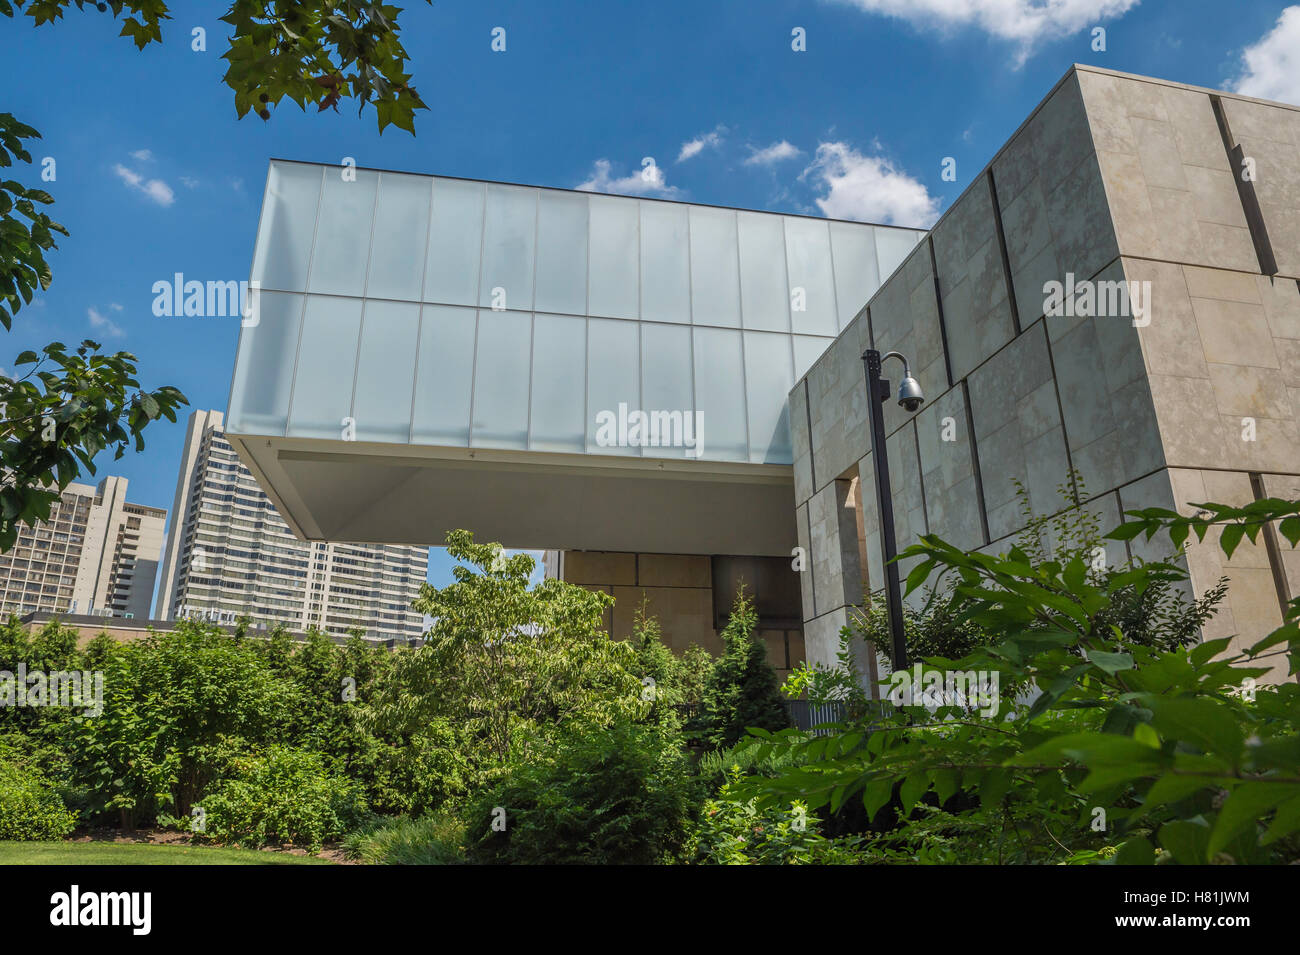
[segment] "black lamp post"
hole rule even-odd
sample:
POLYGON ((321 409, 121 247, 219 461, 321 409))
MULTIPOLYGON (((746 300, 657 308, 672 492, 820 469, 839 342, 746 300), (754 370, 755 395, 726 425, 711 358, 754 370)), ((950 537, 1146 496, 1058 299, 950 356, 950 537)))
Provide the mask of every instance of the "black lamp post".
POLYGON ((876 494, 883 549, 887 609, 891 633, 894 671, 907 668, 907 658, 899 570, 896 562, 897 552, 882 406, 891 396, 891 383, 881 377, 883 359, 896 358, 903 363, 903 376, 898 393, 898 403, 908 412, 915 411, 925 401, 920 386, 910 374, 907 359, 895 350, 882 355, 876 349, 868 349, 863 354, 868 390, 868 400, 872 429, 872 449, 874 453, 876 494))

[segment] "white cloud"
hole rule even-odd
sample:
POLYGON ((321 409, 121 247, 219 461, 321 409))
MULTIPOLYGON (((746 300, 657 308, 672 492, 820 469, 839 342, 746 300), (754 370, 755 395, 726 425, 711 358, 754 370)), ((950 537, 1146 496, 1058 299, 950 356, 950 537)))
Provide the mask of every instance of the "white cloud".
POLYGON ((1234 91, 1248 96, 1300 105, 1300 5, 1284 8, 1272 30, 1242 52, 1242 72, 1230 86, 1234 91))
POLYGON ((963 28, 975 28, 1000 39, 1014 42, 1017 46, 1016 67, 1022 65, 1039 42, 1073 35, 1105 18, 1120 16, 1138 4, 1139 0, 837 0, 867 12, 901 19, 920 29, 947 31, 963 28))
POLYGON ((745 165, 769 165, 801 155, 801 150, 785 140, 781 140, 761 149, 750 146, 751 155, 743 161, 745 165))
POLYGON ((897 168, 885 157, 863 155, 844 142, 820 143, 812 162, 799 178, 811 181, 825 192, 815 200, 822 213, 829 217, 915 227, 929 227, 938 218, 939 198, 930 195, 922 183, 897 168))
POLYGON ((179 180, 187 189, 194 189, 199 185, 199 181, 197 178, 186 176, 180 176, 179 180))
POLYGON ((147 149, 141 149, 130 152, 130 155, 135 159, 139 161, 150 161, 154 158, 151 150, 147 149))
MULTIPOLYGON (((111 337, 120 337, 124 335, 124 330, 111 319, 103 314, 96 308, 92 306, 87 309, 87 315, 92 328, 104 335, 111 337)), ((120 306, 114 308, 120 309, 120 306)))
POLYGON ((160 179, 152 179, 146 180, 138 173, 120 164, 115 164, 113 168, 114 173, 128 186, 138 191, 156 203, 164 207, 169 206, 174 202, 175 197, 173 189, 160 179))
POLYGON ((649 164, 638 171, 624 177, 613 176, 611 162, 606 159, 599 159, 594 162, 592 171, 588 179, 575 187, 579 191, 655 196, 677 198, 681 193, 678 187, 668 187, 662 170, 657 164, 649 164))
POLYGON ((727 130, 724 126, 719 125, 713 131, 705 133, 683 143, 676 161, 680 163, 698 155, 707 148, 717 148, 721 145, 723 137, 727 130))

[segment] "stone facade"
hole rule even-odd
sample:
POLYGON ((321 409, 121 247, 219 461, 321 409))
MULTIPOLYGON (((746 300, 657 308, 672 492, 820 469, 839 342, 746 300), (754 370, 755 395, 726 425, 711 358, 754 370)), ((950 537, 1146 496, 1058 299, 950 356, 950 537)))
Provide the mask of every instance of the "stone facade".
MULTIPOLYGON (((1077 65, 1067 74, 789 394, 798 539, 811 555, 802 590, 808 660, 832 664, 839 628, 864 596, 883 585, 862 352, 868 347, 904 353, 928 400, 915 412, 884 404, 895 521, 900 550, 927 531, 968 549, 1005 550, 1026 524, 1016 481, 1038 515, 1085 507, 1109 530, 1126 510, 1154 505, 1182 509, 1206 500, 1238 505, 1263 496, 1300 496, 1300 109, 1077 65), (1046 282, 1137 283, 1150 293, 1109 317, 1049 315, 1046 282)), ((1226 575, 1230 592, 1204 634, 1249 644, 1280 624, 1283 602, 1300 594, 1300 555, 1275 541, 1243 545, 1229 561, 1210 538, 1187 549, 1191 591, 1199 596, 1226 575)), ((1168 541, 1115 543, 1109 561, 1167 555, 1168 541)), ((1277 656, 1273 679, 1285 679, 1285 665, 1277 656)))
MULTIPOLYGON (((723 650, 718 628, 725 623, 726 602, 715 595, 715 576, 728 572, 727 558, 691 555, 582 551, 548 551, 544 559, 546 575, 612 595, 616 602, 606 613, 605 628, 617 640, 631 637, 635 616, 644 601, 648 613, 657 619, 662 629, 664 643, 678 655, 691 645, 699 645, 716 656, 723 650)), ((768 659, 782 679, 805 658, 803 637, 797 617, 780 618, 778 614, 794 613, 795 607, 770 609, 762 602, 776 590, 733 568, 730 581, 717 580, 718 587, 731 589, 744 579, 751 594, 759 600, 759 633, 766 645, 768 659)), ((765 578, 770 582, 773 575, 794 575, 785 559, 741 558, 747 562, 759 561, 765 578)))

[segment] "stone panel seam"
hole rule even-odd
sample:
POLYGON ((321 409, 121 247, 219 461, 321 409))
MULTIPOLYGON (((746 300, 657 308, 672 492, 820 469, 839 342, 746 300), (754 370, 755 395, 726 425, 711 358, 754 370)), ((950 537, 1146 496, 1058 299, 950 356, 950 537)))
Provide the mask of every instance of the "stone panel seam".
POLYGON ((952 388, 954 383, 943 304, 933 240, 931 231, 926 237, 932 272, 933 288, 937 312, 948 387, 952 388))
POLYGON ((973 421, 973 412, 969 392, 968 379, 963 379, 960 383, 962 391, 974 481, 983 537, 983 547, 992 543, 989 525, 976 437, 973 421))
POLYGON ((1017 338, 1022 331, 1018 305, 1015 294, 1014 284, 1011 279, 1009 256, 993 170, 991 166, 987 170, 987 177, 991 198, 992 211, 1003 270, 1003 277, 1015 333, 1017 338))
POLYGON ((1210 93, 1209 98, 1215 116, 1241 205, 1254 246, 1261 274, 1276 275, 1278 271, 1277 264, 1253 180, 1246 180, 1241 173, 1245 158, 1243 146, 1234 139, 1221 97, 1210 93))
MULTIPOLYGON (((1283 619, 1287 618, 1289 610, 1289 589, 1283 565, 1282 555, 1275 524, 1270 523, 1263 527, 1263 536, 1265 549, 1277 596, 1280 611, 1283 619)), ((1251 471, 1249 475, 1253 498, 1257 502, 1265 497, 1262 473, 1251 471)))

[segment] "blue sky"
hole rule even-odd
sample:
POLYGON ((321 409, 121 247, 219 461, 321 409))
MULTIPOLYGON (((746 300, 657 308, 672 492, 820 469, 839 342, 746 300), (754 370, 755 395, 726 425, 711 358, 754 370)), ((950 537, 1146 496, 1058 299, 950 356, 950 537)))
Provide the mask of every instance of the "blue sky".
MULTIPOLYGON (((1 366, 24 348, 91 337, 139 356, 144 383, 178 385, 196 408, 225 408, 238 330, 237 319, 159 318, 151 314, 152 284, 177 272, 202 280, 247 278, 268 157, 336 162, 349 155, 363 166, 672 197, 717 204, 926 226, 952 201, 1074 61, 1300 103, 1300 9, 1283 3, 1135 0, 719 0, 647 4, 423 2, 409 0, 401 17, 415 85, 431 109, 418 115, 416 137, 392 128, 380 137, 372 111, 302 112, 286 101, 269 120, 235 118, 232 93, 222 84, 225 3, 178 3, 161 45, 138 52, 93 6, 50 28, 0 19, 4 33, 6 109, 43 132, 33 158, 54 157, 58 178, 42 185, 35 169, 18 169, 16 177, 55 195, 54 216, 72 231, 52 258, 55 285, 16 320, 1 366), (193 27, 206 29, 207 52, 191 50, 193 27), (941 163, 956 158, 957 182, 941 180, 941 163), (506 29, 506 52, 490 49, 495 26, 506 29), (1105 27, 1105 52, 1092 50, 1092 27, 1105 27), (658 175, 639 175, 643 157, 654 157, 658 175), (806 51, 792 50, 793 29, 805 31, 806 51)), ((102 473, 124 474, 138 503, 171 508, 184 421, 150 426, 145 453, 102 463, 102 473)), ((449 580, 447 557, 435 549, 429 579, 449 580)))

